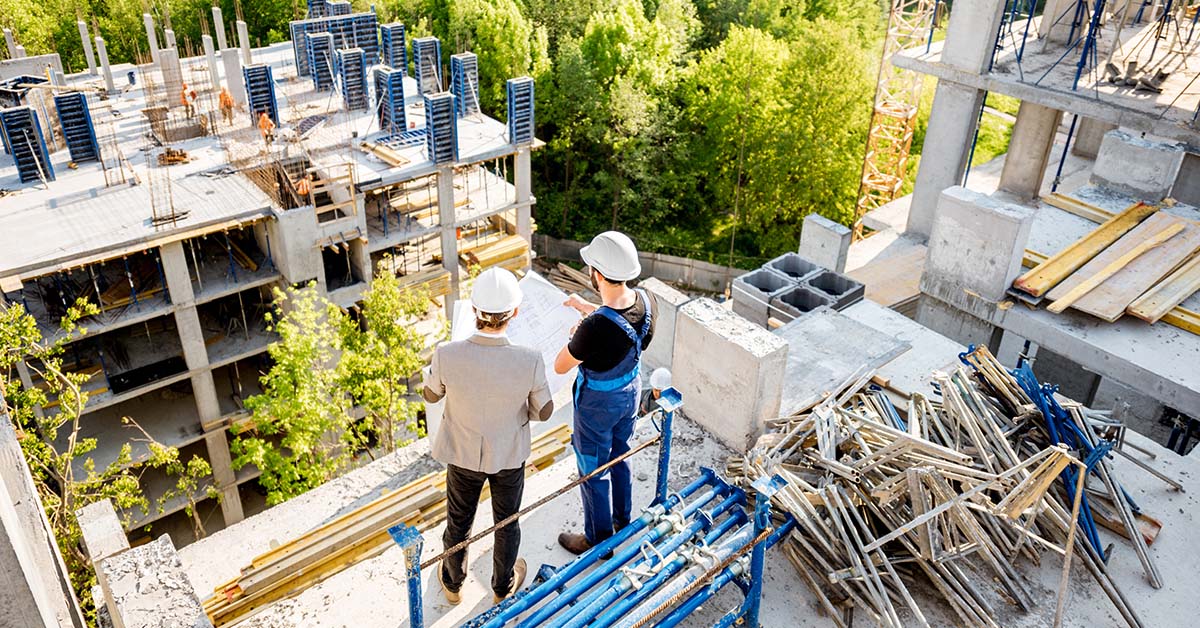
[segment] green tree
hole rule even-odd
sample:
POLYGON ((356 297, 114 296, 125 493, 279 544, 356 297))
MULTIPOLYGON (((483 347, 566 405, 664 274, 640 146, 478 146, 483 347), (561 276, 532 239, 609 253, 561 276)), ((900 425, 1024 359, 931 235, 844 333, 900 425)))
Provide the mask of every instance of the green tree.
POLYGON ((98 440, 80 436, 80 422, 89 396, 83 387, 91 376, 65 370, 61 357, 65 346, 87 332, 76 323, 82 318, 97 313, 96 307, 80 299, 60 322, 61 333, 53 340, 44 339, 34 318, 19 303, 0 307, 0 392, 6 413, 14 425, 33 480, 82 609, 88 617, 94 619, 91 590, 97 580, 82 543, 82 535, 75 514, 81 507, 108 498, 124 513, 126 526, 135 507, 147 513, 150 505, 141 488, 140 479, 148 469, 160 469, 193 487, 211 473, 207 463, 178 466, 178 450, 153 441, 132 419, 122 420, 143 433, 150 452, 147 461, 135 461, 129 441, 122 444, 114 461, 99 470, 90 454, 97 449, 98 440), (23 387, 17 374, 24 363, 36 385, 23 387))
POLYGON ((405 289, 391 270, 391 262, 385 258, 381 263, 368 291, 363 296, 361 325, 346 319, 343 334, 345 349, 339 364, 342 385, 365 411, 365 418, 359 429, 375 437, 384 452, 391 452, 411 442, 411 436, 421 437, 415 422, 420 403, 407 400, 408 381, 425 364, 421 352, 425 345, 425 337, 414 324, 428 311, 429 293, 423 289, 405 289))
POLYGON ((537 28, 522 15, 520 8, 515 0, 452 0, 449 4, 447 43, 453 50, 474 52, 478 57, 479 81, 478 91, 482 109, 486 112, 503 117, 505 105, 505 83, 510 78, 543 73, 548 63, 548 39, 545 29, 537 28))
POLYGON ((275 289, 275 312, 267 315, 268 327, 280 337, 267 348, 274 365, 261 379, 263 393, 246 399, 246 407, 251 413, 248 431, 236 434, 230 446, 235 469, 252 463, 262 472, 258 482, 267 490, 268 505, 278 504, 328 481, 350 465, 352 455, 361 447, 358 434, 352 428, 352 402, 340 385, 338 362, 343 346, 342 331, 348 323, 342 310, 318 294, 315 283, 300 288, 275 289))

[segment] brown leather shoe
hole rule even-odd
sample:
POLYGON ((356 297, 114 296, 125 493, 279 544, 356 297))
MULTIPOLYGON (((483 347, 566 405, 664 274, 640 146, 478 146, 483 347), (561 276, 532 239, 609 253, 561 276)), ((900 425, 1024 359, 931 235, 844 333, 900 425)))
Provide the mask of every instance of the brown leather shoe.
POLYGON ((522 558, 518 558, 514 565, 512 582, 508 592, 504 595, 499 595, 494 593, 493 604, 498 604, 503 600, 511 595, 522 587, 527 574, 527 562, 522 558))
POLYGON ((573 554, 578 555, 582 554, 589 550, 592 546, 588 541, 585 535, 581 534, 563 532, 558 537, 558 543, 565 549, 573 554))
POLYGON ((459 592, 451 591, 444 579, 443 572, 439 565, 438 572, 438 579, 444 594, 448 602, 452 605, 458 605, 461 601, 461 593, 459 592))

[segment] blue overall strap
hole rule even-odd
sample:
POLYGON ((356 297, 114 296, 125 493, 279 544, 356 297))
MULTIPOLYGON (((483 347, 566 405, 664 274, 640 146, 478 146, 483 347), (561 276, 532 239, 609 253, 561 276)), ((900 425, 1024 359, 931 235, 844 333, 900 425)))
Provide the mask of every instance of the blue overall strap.
MULTIPOLYGON (((640 358, 642 351, 642 341, 649 329, 651 313, 648 298, 643 291, 638 290, 639 297, 643 302, 646 311, 641 332, 636 331, 624 317, 608 306, 601 306, 595 312, 610 321, 623 330, 632 343, 632 348, 634 364, 629 371, 612 378, 598 378, 596 372, 585 372, 589 369, 580 368, 578 378, 579 382, 588 388, 598 391, 606 392, 620 389, 632 382, 640 374, 640 358)), ((630 356, 627 354, 623 362, 630 356)))

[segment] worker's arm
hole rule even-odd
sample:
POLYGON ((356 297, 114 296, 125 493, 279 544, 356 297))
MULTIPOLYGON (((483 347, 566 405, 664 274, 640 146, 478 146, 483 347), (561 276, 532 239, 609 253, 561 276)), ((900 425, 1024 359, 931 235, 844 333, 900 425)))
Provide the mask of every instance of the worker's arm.
POLYGON ((575 358, 570 352, 568 346, 564 346, 557 355, 554 364, 555 372, 559 374, 565 374, 573 368, 579 365, 582 361, 575 358))
POLYGON ((441 376, 438 356, 439 352, 435 350, 432 357, 430 366, 426 374, 422 396, 426 402, 435 403, 441 400, 445 395, 445 386, 441 376))
POLYGON ((529 419, 535 421, 547 421, 553 413, 554 407, 552 396, 546 377, 543 357, 537 355, 534 383, 528 399, 529 419))
POLYGON ((568 298, 563 305, 573 308, 586 317, 598 309, 598 306, 587 301, 578 295, 573 293, 568 298))

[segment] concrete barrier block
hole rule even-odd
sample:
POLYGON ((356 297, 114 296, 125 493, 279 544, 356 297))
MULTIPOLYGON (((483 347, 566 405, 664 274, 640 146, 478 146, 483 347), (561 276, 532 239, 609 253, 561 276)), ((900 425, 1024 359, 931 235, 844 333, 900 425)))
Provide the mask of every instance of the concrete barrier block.
POLYGON ((655 332, 650 344, 643 354, 643 359, 653 367, 672 365, 676 323, 679 308, 690 299, 687 295, 656 278, 652 277, 640 282, 639 287, 645 290, 654 298, 656 306, 655 332))
POLYGON ((1100 145, 1091 177, 1093 183, 1149 201, 1160 201, 1168 195, 1177 177, 1185 152, 1182 145, 1176 143, 1158 142, 1137 137, 1118 129, 1106 133, 1100 145))
POLYGON ((946 189, 940 196, 936 220, 928 244, 928 251, 920 289, 951 304, 959 303, 967 295, 974 295, 991 302, 999 302, 1019 272, 1033 219, 1032 208, 1011 204, 999 199, 956 186, 946 189))
POLYGON ((743 453, 753 444, 762 431, 765 420, 778 416, 787 362, 787 342, 733 313, 710 299, 698 298, 680 308, 677 320, 675 350, 680 359, 673 364, 673 383, 683 396, 685 414, 734 450, 743 453))
POLYGON ((813 276, 807 281, 806 285, 834 299, 833 308, 840 310, 863 299, 865 292, 865 285, 838 272, 824 271, 813 276))
POLYGON ((783 291, 797 285, 796 281, 790 277, 769 267, 764 267, 740 276, 733 280, 731 288, 733 311, 756 324, 766 327, 770 309, 770 302, 773 297, 783 291))
POLYGON ((97 566, 97 572, 104 587, 107 606, 115 628, 212 628, 213 624, 207 617, 183 568, 182 563, 169 537, 164 534, 156 540, 101 561, 97 566))
POLYGON ((823 267, 839 272, 844 272, 852 237, 851 229, 815 213, 804 218, 799 247, 798 251, 799 255, 823 267))
POLYGON ((835 299, 804 284, 792 287, 771 298, 770 316, 785 323, 792 321, 822 307, 834 307, 835 299))

